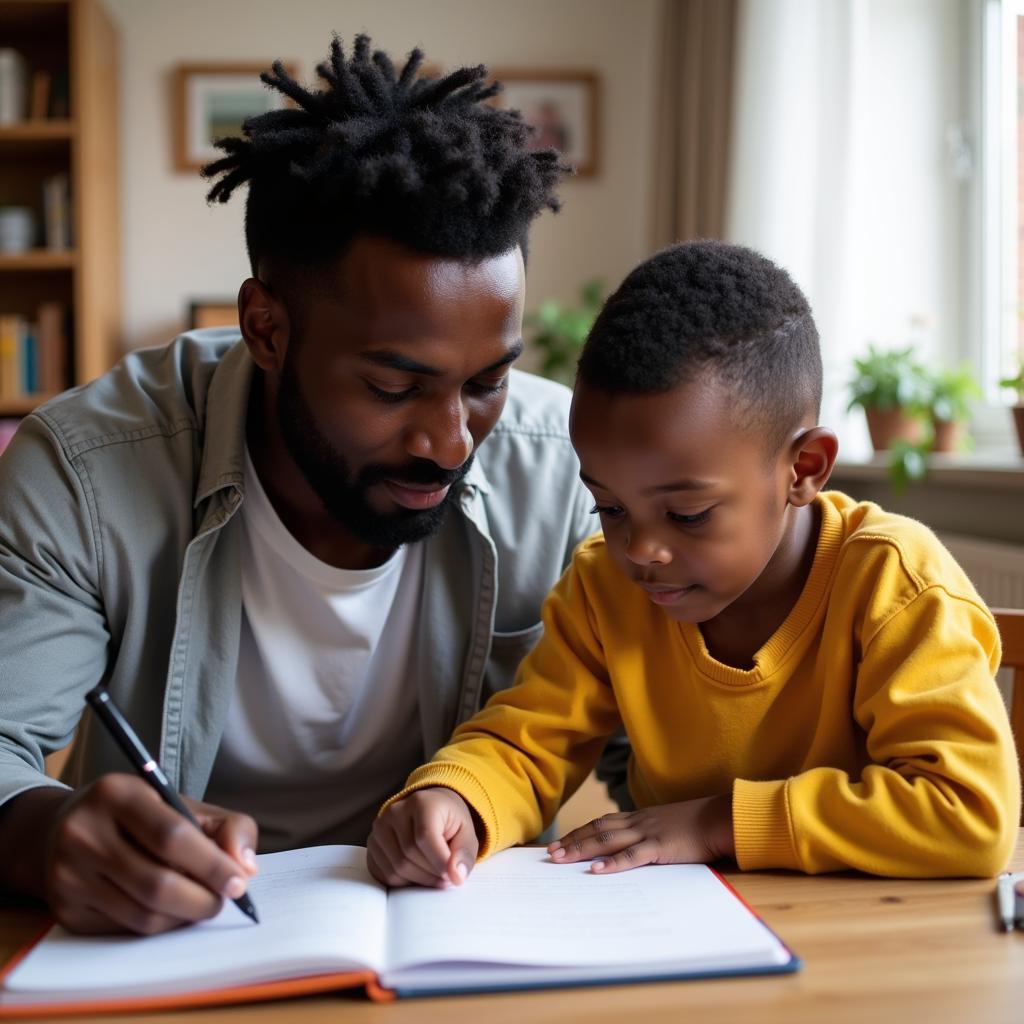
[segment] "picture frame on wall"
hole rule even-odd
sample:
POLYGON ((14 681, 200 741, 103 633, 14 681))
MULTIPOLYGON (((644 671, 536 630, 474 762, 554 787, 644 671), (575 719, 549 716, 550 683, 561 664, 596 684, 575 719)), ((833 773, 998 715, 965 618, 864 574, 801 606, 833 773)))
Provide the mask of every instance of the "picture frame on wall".
POLYGON ((237 299, 225 297, 226 298, 200 299, 193 300, 188 304, 187 329, 191 330, 215 327, 237 327, 239 322, 237 299))
POLYGON ((536 131, 530 143, 530 149, 556 148, 581 177, 597 175, 599 168, 600 91, 598 74, 586 71, 538 69, 511 69, 493 68, 490 77, 503 83, 504 89, 494 100, 499 106, 520 111, 524 119, 535 127, 536 131))
MULTIPOLYGON (((178 172, 196 172, 205 164, 224 155, 212 145, 218 138, 240 135, 242 123, 249 117, 286 106, 289 102, 284 95, 267 87, 260 79, 260 74, 271 67, 272 59, 265 62, 184 64, 177 66, 174 73, 175 116, 174 161, 178 172)), ((296 65, 288 62, 284 69, 294 77, 296 73, 296 65)))

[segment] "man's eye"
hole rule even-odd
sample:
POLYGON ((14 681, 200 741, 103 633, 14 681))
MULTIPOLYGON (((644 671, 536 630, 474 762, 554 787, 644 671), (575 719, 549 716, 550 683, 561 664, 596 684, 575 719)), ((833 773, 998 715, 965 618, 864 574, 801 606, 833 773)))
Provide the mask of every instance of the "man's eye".
POLYGON ((391 391, 380 388, 368 381, 365 381, 366 385, 373 396, 380 401, 387 403, 397 403, 403 401, 411 396, 415 391, 417 387, 413 386, 399 391, 391 391))
POLYGON ((475 394, 482 395, 494 395, 504 391, 508 384, 508 377, 507 375, 497 380, 472 380, 466 383, 466 388, 475 394))
POLYGON ((624 509, 620 506, 614 505, 604 506, 595 504, 590 511, 591 514, 597 514, 603 517, 612 519, 620 517, 624 514, 624 509))
POLYGON ((667 517, 674 522, 684 526, 698 526, 708 521, 712 510, 709 508, 699 513, 687 515, 669 512, 667 517))

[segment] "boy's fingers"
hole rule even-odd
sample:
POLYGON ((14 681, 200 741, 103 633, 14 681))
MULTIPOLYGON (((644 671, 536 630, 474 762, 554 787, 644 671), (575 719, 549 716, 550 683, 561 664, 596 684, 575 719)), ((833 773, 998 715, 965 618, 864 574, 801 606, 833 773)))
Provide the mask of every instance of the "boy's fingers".
POLYGON ((433 871, 437 877, 442 877, 445 873, 452 851, 444 835, 444 819, 440 813, 417 815, 409 822, 409 842, 411 846, 410 857, 414 850, 418 855, 416 859, 422 868, 433 871))
POLYGON ((594 819, 585 825, 571 831, 547 847, 549 853, 553 853, 559 847, 568 849, 585 840, 632 827, 632 815, 628 813, 619 813, 611 815, 607 815, 594 819))
MULTIPOLYGON (((437 873, 420 868, 409 856, 409 846, 402 839, 393 820, 389 821, 382 817, 377 822, 372 834, 374 864, 378 870, 373 872, 378 879, 388 886, 399 886, 413 884, 431 887, 438 883, 439 877, 437 873)), ((368 843, 368 855, 370 851, 368 843)))
POLYGON ((460 885, 467 879, 476 861, 479 850, 479 843, 471 825, 460 829, 450 842, 451 854, 446 866, 447 877, 454 885, 460 885))
POLYGON ((581 836, 548 849, 551 859, 559 863, 570 863, 615 854, 643 840, 643 835, 633 827, 614 830, 605 830, 589 836, 581 836))
POLYGON ((642 842, 635 845, 628 846, 623 850, 610 856, 604 857, 594 861, 589 870, 593 873, 608 874, 615 873, 657 862, 657 849, 656 844, 648 842, 642 842))

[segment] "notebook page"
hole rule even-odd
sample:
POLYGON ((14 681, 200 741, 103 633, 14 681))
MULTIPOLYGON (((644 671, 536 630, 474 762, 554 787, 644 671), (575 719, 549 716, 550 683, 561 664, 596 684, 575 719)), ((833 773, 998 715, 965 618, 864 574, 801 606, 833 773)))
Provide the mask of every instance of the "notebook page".
POLYGON ((380 968, 385 947, 386 893, 368 874, 362 847, 318 847, 258 856, 260 871, 248 889, 261 919, 257 926, 228 901, 215 919, 161 935, 146 937, 72 935, 57 926, 5 980, 5 994, 45 993, 55 996, 72 992, 86 996, 103 994, 174 993, 337 970, 380 968))
POLYGON ((552 863, 543 849, 527 848, 503 851, 476 867, 465 885, 447 890, 410 889, 394 890, 389 895, 389 962, 391 971, 426 963, 479 963, 554 966, 620 966, 664 963, 739 966, 749 963, 784 963, 789 956, 776 938, 708 868, 702 865, 653 866, 605 876, 590 874, 588 863, 567 865, 552 863))

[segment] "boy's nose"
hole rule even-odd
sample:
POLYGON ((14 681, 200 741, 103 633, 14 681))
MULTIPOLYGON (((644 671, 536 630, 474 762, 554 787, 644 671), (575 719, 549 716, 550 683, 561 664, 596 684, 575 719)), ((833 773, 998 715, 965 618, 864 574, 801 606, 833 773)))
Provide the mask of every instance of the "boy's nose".
POLYGON ((672 560, 671 549, 657 537, 647 532, 633 531, 627 538, 625 553, 628 559, 633 563, 639 566, 646 566, 654 564, 668 565, 672 560))

